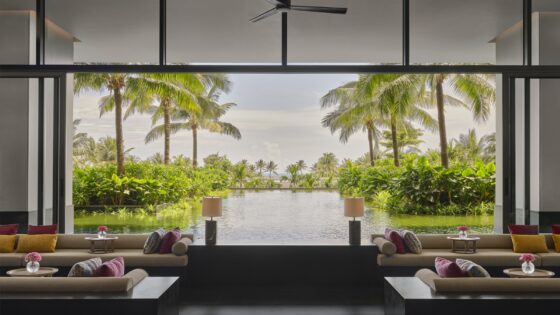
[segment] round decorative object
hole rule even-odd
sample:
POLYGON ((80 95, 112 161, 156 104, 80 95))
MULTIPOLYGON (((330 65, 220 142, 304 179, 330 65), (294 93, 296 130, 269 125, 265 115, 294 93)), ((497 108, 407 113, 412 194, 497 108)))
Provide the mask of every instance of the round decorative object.
POLYGON ((523 272, 523 273, 528 274, 533 274, 535 271, 535 267, 533 263, 529 261, 525 261, 527 262, 523 262, 521 268, 523 272))
POLYGON ((507 269, 502 270, 506 276, 513 278, 551 278, 555 276, 555 273, 551 271, 542 269, 535 269, 533 273, 529 274, 525 273, 522 269, 523 268, 511 268, 507 269))
POLYGON ((40 263, 35 261, 29 261, 26 266, 26 270, 30 273, 36 273, 40 268, 40 263))
POLYGON ((103 239, 107 237, 107 232, 105 231, 99 231, 98 234, 98 238, 103 238, 103 239))
POLYGON ((468 235, 466 230, 462 230, 460 231, 459 232, 459 238, 464 239, 468 238, 468 235))
POLYGON ((35 272, 30 272, 25 268, 20 268, 7 271, 7 275, 11 277, 50 277, 57 272, 58 272, 58 268, 46 267, 41 267, 35 272))

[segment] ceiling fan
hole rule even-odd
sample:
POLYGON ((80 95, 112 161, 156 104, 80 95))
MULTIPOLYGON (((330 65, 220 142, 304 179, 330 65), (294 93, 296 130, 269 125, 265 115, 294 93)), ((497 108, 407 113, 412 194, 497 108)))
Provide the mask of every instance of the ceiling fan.
POLYGON ((269 17, 278 13, 284 12, 295 11, 301 11, 322 13, 339 14, 347 14, 347 8, 335 7, 306 6, 296 5, 292 5, 290 0, 265 0, 268 2, 275 6, 275 7, 255 17, 250 20, 252 22, 257 22, 269 17))

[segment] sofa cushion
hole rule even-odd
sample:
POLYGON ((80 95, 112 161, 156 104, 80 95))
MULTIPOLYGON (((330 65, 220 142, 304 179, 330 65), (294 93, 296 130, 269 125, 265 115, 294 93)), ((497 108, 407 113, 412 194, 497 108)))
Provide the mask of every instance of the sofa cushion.
POLYGON ((0 267, 20 267, 24 266, 24 258, 25 254, 21 253, 17 253, 11 252, 13 253, 4 253, 0 254, 0 267))
POLYGON ((541 259, 541 266, 544 267, 556 267, 560 266, 560 253, 556 253, 556 252, 551 251, 547 253, 540 253, 536 255, 537 259, 541 259))
POLYGON ((514 252, 519 253, 548 253, 548 248, 546 242, 545 235, 518 235, 512 234, 511 236, 513 244, 513 248, 514 252))
POLYGON ((508 227, 510 234, 531 235, 537 235, 539 232, 538 225, 523 225, 509 224, 508 227))
POLYGON ((54 252, 56 247, 57 239, 57 235, 45 234, 40 234, 36 235, 20 235, 18 241, 16 252, 21 253, 36 252, 45 253, 54 252))
POLYGON ((556 252, 559 252, 560 254, 560 234, 554 234, 553 233, 552 238, 554 242, 556 252))
MULTIPOLYGON (((454 253, 449 249, 423 249, 422 254, 411 254, 411 253, 388 256, 381 254, 377 256, 378 265, 383 266, 401 266, 424 267, 433 267, 435 258, 439 256, 448 259, 453 260, 457 258, 466 259, 470 260, 484 267, 520 267, 519 254, 515 253, 510 249, 478 249, 475 254, 468 254, 454 253)), ((536 255, 535 265, 540 266, 541 261, 539 255, 536 255)))
POLYGON ((172 253, 172 248, 173 244, 174 244, 181 239, 181 232, 179 228, 175 228, 167 232, 163 237, 160 244, 159 253, 162 254, 167 254, 172 253))
POLYGON ((491 277, 489 273, 481 266, 469 260, 457 258, 455 262, 469 277, 484 277, 489 278, 491 277))
POLYGON ((165 235, 165 231, 163 228, 159 228, 153 232, 148 236, 144 245, 143 250, 144 254, 150 254, 159 252, 160 245, 164 235, 165 235))
POLYGON ((422 252, 422 246, 421 242, 418 238, 414 232, 407 230, 402 230, 399 232, 403 240, 405 246, 407 250, 408 251, 412 253, 419 254, 422 252))
POLYGON ((0 235, 0 253, 10 253, 14 251, 17 239, 17 235, 0 235))
POLYGON ((0 235, 12 235, 17 234, 17 229, 18 231, 19 224, 10 224, 6 225, 0 225, 0 235))
POLYGON ((83 261, 79 262, 73 265, 69 272, 68 277, 89 277, 93 276, 98 268, 102 265, 102 261, 100 257, 96 257, 83 261))
MULTIPOLYGON (((42 253, 42 260, 41 265, 48 266, 54 266, 69 267, 78 262, 93 258, 98 257, 105 261, 121 256, 123 257, 128 267, 173 267, 186 266, 188 261, 188 255, 178 256, 171 254, 143 254, 143 249, 120 249, 110 253, 98 253, 94 254, 90 253, 88 249, 58 249, 53 253, 42 253)), ((2 254, 2 258, 6 255, 10 254, 2 254)), ((22 266, 20 261, 18 266, 22 266)), ((3 261, 0 258, 0 263, 3 261)))
POLYGON ((406 252, 405 248, 404 241, 398 231, 390 228, 386 228, 384 238, 394 243, 396 247, 396 252, 400 254, 404 254, 406 252))
POLYGON ((435 257, 435 268, 439 276, 444 278, 467 277, 466 273, 454 262, 441 257, 435 257))
MULTIPOLYGON (((477 249, 507 249, 512 250, 513 247, 511 238, 509 234, 468 234, 471 236, 476 236, 481 238, 477 243, 477 249)), ((421 243, 423 250, 428 249, 451 249, 451 241, 446 238, 450 235, 440 234, 416 234, 421 243)), ((384 237, 384 234, 372 234, 372 240, 378 237, 384 237)), ((553 248, 552 240, 550 238, 551 248, 553 248)))
POLYGON ((560 234, 560 224, 552 224, 551 226, 552 234, 560 234))
POLYGON ((188 246, 193 243, 190 239, 185 237, 174 243, 172 247, 172 253, 177 256, 179 256, 186 255, 186 254, 188 250, 188 246))
POLYGON ((523 278, 470 278, 456 279, 450 278, 446 279, 442 278, 438 279, 436 277, 433 281, 436 292, 455 292, 460 294, 465 293, 517 293, 524 292, 522 293, 560 292, 560 279, 556 278, 543 279, 523 278))
POLYGON ((58 227, 57 223, 52 225, 39 225, 41 226, 29 225, 28 228, 28 233, 29 235, 40 234, 56 234, 57 232, 58 227))
POLYGON ((120 277, 124 276, 125 266, 123 257, 117 257, 113 259, 105 262, 99 267, 95 270, 94 276, 99 277, 120 277))
POLYGON ((395 244, 390 241, 389 241, 382 237, 376 237, 373 241, 373 242, 377 247, 379 252, 387 256, 391 256, 395 254, 396 252, 396 248, 395 244))

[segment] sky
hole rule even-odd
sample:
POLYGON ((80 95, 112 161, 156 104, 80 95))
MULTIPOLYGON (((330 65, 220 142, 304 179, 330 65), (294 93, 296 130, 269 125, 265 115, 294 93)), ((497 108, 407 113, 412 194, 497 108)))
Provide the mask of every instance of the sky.
MULTIPOLYGON (((325 152, 333 152, 339 160, 349 158, 354 160, 367 152, 367 137, 365 133, 355 133, 346 144, 338 142, 338 135, 332 135, 328 129, 321 126, 321 119, 330 109, 320 109, 320 98, 331 89, 345 83, 356 79, 358 75, 346 74, 230 74, 229 77, 233 84, 230 93, 222 95, 219 102, 233 102, 238 104, 221 119, 233 124, 239 128, 243 138, 239 141, 224 135, 213 134, 203 130, 198 133, 198 156, 200 161, 210 154, 217 153, 224 154, 234 162, 246 159, 253 162, 259 159, 272 160, 279 164, 280 170, 284 170, 287 165, 303 159, 310 167, 325 152)), ((98 107, 99 93, 82 93, 74 98, 74 119, 81 119, 78 132, 85 132, 96 138, 115 135, 114 124, 114 116, 112 112, 100 117, 98 107)), ((147 144, 143 140, 151 125, 151 118, 147 115, 133 115, 124 122, 124 137, 126 149, 134 148, 130 153, 143 159, 158 152, 163 153, 163 139, 147 144)), ((475 127, 478 137, 495 132, 496 120, 494 109, 486 123, 475 123, 469 110, 460 108, 446 107, 446 118, 449 139, 455 138, 475 127)), ((192 134, 186 130, 171 136, 171 155, 192 156, 192 134)), ((439 148, 439 134, 426 131, 423 137, 422 149, 439 148)), ((435 110, 429 110, 433 117, 437 117, 435 110)))

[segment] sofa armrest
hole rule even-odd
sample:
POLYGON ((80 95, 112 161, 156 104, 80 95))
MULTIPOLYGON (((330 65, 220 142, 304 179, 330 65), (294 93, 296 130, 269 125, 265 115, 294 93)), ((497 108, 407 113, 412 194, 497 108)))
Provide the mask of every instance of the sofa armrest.
POLYGON ((185 237, 173 244, 172 249, 172 253, 176 255, 177 256, 183 256, 187 254, 188 248, 189 245, 192 244, 192 240, 187 237, 185 237))
POLYGON ((436 273, 429 269, 421 269, 416 272, 415 277, 419 278, 419 279, 427 285, 433 290, 436 291, 436 287, 434 281, 434 279, 441 279, 441 277, 436 273))
POLYGON ((396 245, 391 242, 383 238, 379 237, 378 237, 373 240, 373 242, 378 248, 381 253, 387 256, 391 256, 396 253, 396 245))
POLYGON ((122 277, 125 278, 131 279, 130 280, 127 286, 127 291, 138 284, 141 281, 145 278, 148 277, 148 273, 145 270, 141 269, 134 269, 129 272, 122 277))

